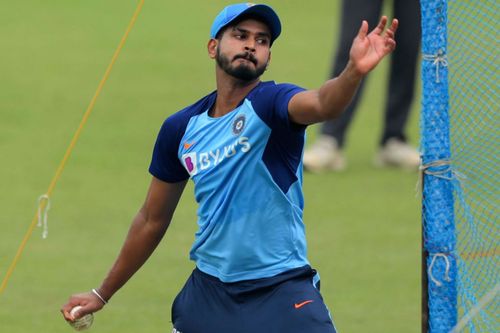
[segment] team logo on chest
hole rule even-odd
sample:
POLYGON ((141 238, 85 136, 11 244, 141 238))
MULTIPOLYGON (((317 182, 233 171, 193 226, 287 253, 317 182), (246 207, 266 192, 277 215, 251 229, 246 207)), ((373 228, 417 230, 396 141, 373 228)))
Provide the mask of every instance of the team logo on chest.
POLYGON ((245 127, 246 122, 246 118, 245 115, 240 115, 236 117, 236 118, 233 122, 232 127, 232 131, 234 135, 238 135, 241 134, 241 133, 245 127))

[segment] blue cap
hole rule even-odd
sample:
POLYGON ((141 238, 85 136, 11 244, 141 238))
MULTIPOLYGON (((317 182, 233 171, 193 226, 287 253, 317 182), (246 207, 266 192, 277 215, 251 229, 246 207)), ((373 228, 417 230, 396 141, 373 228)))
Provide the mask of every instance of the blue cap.
POLYGON ((262 4, 243 3, 226 6, 216 17, 211 28, 210 35, 211 38, 215 38, 219 31, 239 17, 243 15, 254 15, 262 19, 267 24, 271 31, 271 45, 276 38, 281 34, 281 24, 278 16, 274 10, 270 6, 262 4))

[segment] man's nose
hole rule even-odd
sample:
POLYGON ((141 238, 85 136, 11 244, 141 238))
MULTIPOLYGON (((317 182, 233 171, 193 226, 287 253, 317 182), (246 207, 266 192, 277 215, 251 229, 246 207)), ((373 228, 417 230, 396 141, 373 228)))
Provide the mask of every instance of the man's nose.
POLYGON ((248 39, 245 46, 245 50, 250 52, 254 52, 256 51, 255 46, 255 42, 256 41, 248 39))

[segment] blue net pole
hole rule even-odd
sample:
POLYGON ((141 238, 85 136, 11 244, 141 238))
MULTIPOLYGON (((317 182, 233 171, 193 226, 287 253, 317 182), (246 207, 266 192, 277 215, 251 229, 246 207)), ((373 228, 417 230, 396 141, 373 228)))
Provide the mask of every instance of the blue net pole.
POLYGON ((423 91, 421 121, 421 139, 423 182, 423 246, 426 257, 425 266, 427 275, 428 321, 427 331, 431 333, 449 333, 457 322, 457 275, 456 238, 454 215, 453 186, 454 176, 452 170, 450 149, 448 80, 447 57, 447 0, 421 0, 422 24, 422 51, 423 55, 422 68, 423 91))

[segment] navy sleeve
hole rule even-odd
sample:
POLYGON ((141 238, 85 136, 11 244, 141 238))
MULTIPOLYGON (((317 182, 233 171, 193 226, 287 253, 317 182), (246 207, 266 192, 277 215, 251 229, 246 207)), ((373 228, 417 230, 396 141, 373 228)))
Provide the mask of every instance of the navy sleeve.
POLYGON ((267 82, 259 89, 255 93, 251 100, 255 110, 261 119, 263 119, 270 128, 282 131, 301 131, 305 130, 306 126, 294 123, 289 119, 288 106, 291 99, 294 95, 305 90, 305 89, 292 84, 276 84, 273 82, 267 82))
POLYGON ((274 105, 277 117, 280 124, 284 123, 288 125, 292 125, 293 128, 302 127, 306 127, 294 123, 289 119, 288 106, 291 99, 294 95, 305 90, 305 89, 292 84, 280 84, 276 86, 277 90, 274 105))
POLYGON ((174 117, 169 117, 163 124, 158 135, 154 148, 151 163, 148 171, 155 177, 166 182, 174 183, 188 179, 189 175, 181 163, 178 157, 178 148, 183 135, 184 135, 185 127, 175 121, 174 117))

